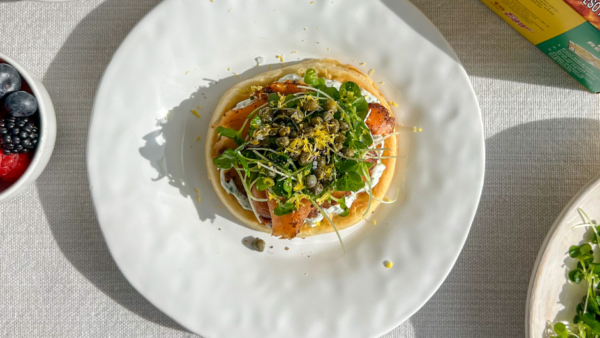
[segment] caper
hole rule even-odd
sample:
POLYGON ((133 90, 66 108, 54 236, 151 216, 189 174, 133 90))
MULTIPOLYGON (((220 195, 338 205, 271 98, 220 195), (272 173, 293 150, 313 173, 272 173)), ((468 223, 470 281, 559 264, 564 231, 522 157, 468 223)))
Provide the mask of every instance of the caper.
POLYGON ((293 138, 297 138, 298 136, 298 132, 296 131, 291 131, 289 135, 289 137, 293 139, 293 138))
POLYGON ((311 155, 309 152, 303 151, 300 155, 299 162, 301 166, 304 166, 310 163, 311 161, 311 155))
POLYGON ((264 138, 261 142, 261 146, 265 148, 269 148, 271 145, 271 144, 268 138, 264 138))
POLYGON ((334 134, 338 132, 339 130, 339 121, 337 120, 331 120, 327 125, 327 130, 330 134, 334 134))
POLYGON ((348 123, 344 121, 341 121, 340 124, 340 131, 344 132, 350 130, 350 127, 348 123))
POLYGON ((311 118, 310 122, 312 126, 317 126, 322 124, 323 123, 323 119, 321 117, 317 116, 316 116, 311 118))
POLYGON ((287 136, 283 136, 276 139, 276 144, 281 147, 286 147, 290 144, 289 139, 287 136))
POLYGON ((347 139, 345 135, 341 134, 337 136, 336 135, 335 142, 338 143, 344 143, 346 140, 347 139))
POLYGON ((327 162, 325 158, 326 157, 320 157, 316 160, 317 162, 317 167, 320 168, 324 168, 326 166, 327 162))
POLYGON ((277 173, 273 171, 269 170, 266 170, 266 173, 265 173, 267 177, 271 178, 275 178, 277 175, 277 173))
POLYGON ((314 173, 316 177, 318 180, 322 180, 324 176, 324 171, 320 168, 318 168, 314 170, 314 173))
POLYGON ((316 111, 320 107, 317 101, 313 100, 310 100, 306 102, 306 110, 308 110, 310 112, 316 111))
POLYGON ((325 178, 321 181, 323 185, 324 187, 325 185, 325 187, 330 185, 333 181, 333 179, 331 178, 325 178))
POLYGON ((317 179, 315 175, 309 175, 304 179, 304 183, 306 187, 310 189, 314 187, 317 183, 317 179))
POLYGON ((269 109, 267 109, 259 114, 263 122, 268 123, 272 122, 273 118, 273 112, 269 109))
POLYGON ((291 111, 290 117, 295 121, 297 122, 301 122, 304 118, 304 113, 298 109, 291 111))
POLYGON ((323 113, 323 120, 326 121, 331 121, 334 117, 334 113, 331 111, 327 111, 323 113))
POLYGON ((269 129, 269 136, 276 136, 278 133, 278 125, 274 124, 271 127, 270 131, 269 129))
POLYGON ((278 134, 283 137, 284 136, 286 136, 290 134, 290 127, 286 126, 283 126, 279 128, 278 134))
POLYGON ((341 143, 335 143, 333 146, 333 147, 335 151, 339 151, 343 148, 343 144, 341 143))
POLYGON ((263 252, 265 248, 265 241, 259 238, 255 238, 253 242, 252 243, 252 247, 258 251, 261 252, 263 252))
POLYGON ((300 157, 300 152, 296 152, 298 153, 291 153, 290 156, 293 161, 298 161, 300 157))
POLYGON ((354 149, 350 148, 343 148, 342 150, 342 154, 347 157, 354 157, 355 152, 354 149))
POLYGON ((313 133, 314 129, 314 128, 309 126, 305 126, 302 131, 304 135, 305 134, 307 134, 308 135, 313 133))
POLYGON ((328 99, 325 106, 326 110, 331 112, 333 113, 337 112, 338 108, 336 103, 334 100, 330 99, 328 99))
POLYGON ((322 193, 323 189, 323 185, 321 183, 317 183, 311 190, 311 191, 314 195, 318 195, 322 193))

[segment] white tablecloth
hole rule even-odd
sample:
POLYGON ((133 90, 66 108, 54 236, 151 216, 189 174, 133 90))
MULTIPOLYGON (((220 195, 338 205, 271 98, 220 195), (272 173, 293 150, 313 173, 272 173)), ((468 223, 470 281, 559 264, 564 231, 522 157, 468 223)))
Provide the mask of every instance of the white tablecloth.
MULTIPOLYGON (((465 247, 451 274, 429 303, 410 319, 384 337, 423 338, 439 337, 454 338, 523 337, 526 293, 531 269, 541 243, 552 222, 571 197, 589 180, 600 172, 600 108, 597 96, 591 94, 477 0, 434 1, 414 0, 415 4, 428 16, 450 42, 467 69, 481 105, 486 136, 487 162, 485 186, 478 214, 465 247)), ((16 199, 0 205, 0 337, 194 337, 152 306, 126 282, 109 255, 95 218, 86 177, 85 146, 91 108, 97 84, 112 54, 129 31, 159 0, 81 0, 76 2, 56 4, 0 0, 0 51, 17 58, 43 80, 53 98, 58 118, 58 139, 52 161, 36 183, 16 199)))

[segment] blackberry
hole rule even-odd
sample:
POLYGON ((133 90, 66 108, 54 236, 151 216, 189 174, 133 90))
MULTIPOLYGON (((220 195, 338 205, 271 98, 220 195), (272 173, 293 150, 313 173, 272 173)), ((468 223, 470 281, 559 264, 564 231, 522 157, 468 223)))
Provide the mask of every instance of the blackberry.
POLYGON ((0 119, 0 147, 3 153, 6 155, 13 153, 25 153, 31 151, 36 148, 39 137, 39 132, 37 127, 28 118, 24 117, 17 118, 15 117, 8 117, 10 118, 0 119))

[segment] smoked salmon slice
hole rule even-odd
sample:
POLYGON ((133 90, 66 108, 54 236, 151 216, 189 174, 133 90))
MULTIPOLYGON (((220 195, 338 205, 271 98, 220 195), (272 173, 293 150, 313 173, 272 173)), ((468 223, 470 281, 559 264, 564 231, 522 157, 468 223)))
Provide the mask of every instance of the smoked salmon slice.
POLYGON ((292 239, 298 234, 312 208, 312 204, 307 200, 303 200, 299 210, 286 215, 280 216, 275 215, 273 211, 278 205, 277 201, 269 200, 268 204, 271 215, 272 223, 272 236, 279 237, 282 239, 292 239))
POLYGON ((365 122, 373 135, 385 135, 393 132, 395 125, 395 119, 390 113, 387 108, 380 104, 374 103, 369 103, 368 105, 370 112, 369 116, 365 122))

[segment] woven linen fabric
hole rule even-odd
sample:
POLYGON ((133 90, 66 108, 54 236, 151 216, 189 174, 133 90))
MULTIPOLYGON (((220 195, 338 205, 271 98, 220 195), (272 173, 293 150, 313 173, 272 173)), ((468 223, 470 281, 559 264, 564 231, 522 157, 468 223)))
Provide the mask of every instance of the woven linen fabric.
MULTIPOLYGON (((543 238, 561 210, 585 183, 600 173, 600 109, 597 96, 586 90, 479 1, 443 1, 413 0, 414 4, 428 16, 452 45, 469 74, 481 106, 486 138, 486 179, 480 206, 468 240, 451 274, 429 302, 409 320, 385 336, 389 338, 443 338, 524 337, 525 303, 530 273, 543 238)), ((54 154, 46 170, 33 186, 16 198, 0 205, 0 337, 22 338, 47 337, 195 337, 152 306, 126 282, 110 256, 95 218, 86 175, 85 145, 92 104, 99 80, 113 53, 130 29, 161 0, 82 0, 68 3, 46 3, 0 0, 0 50, 20 61, 43 81, 54 101, 58 122, 58 137, 54 154)), ((435 224, 430 234, 435 237, 435 224)))

